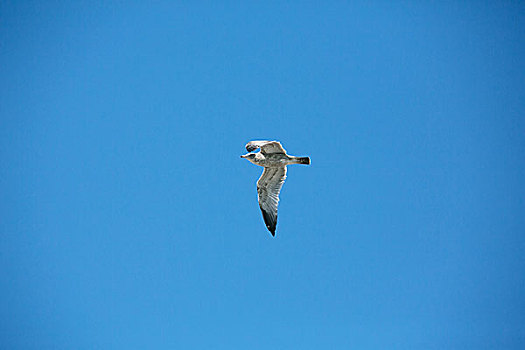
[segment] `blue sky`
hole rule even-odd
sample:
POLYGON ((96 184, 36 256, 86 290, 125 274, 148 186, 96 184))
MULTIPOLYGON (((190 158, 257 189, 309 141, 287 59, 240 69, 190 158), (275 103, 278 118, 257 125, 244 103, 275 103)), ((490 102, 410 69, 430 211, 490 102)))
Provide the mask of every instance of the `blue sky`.
POLYGON ((222 2, 49 2, 5 1, 0 4, 0 193, 0 343, 5 349, 349 349, 523 349, 525 345, 525 181, 525 6, 517 2, 324 2, 222 2), (255 183, 262 170, 239 157, 247 140, 278 139, 291 154, 311 156, 312 166, 291 166, 283 189, 276 238, 267 232, 258 207, 255 183))

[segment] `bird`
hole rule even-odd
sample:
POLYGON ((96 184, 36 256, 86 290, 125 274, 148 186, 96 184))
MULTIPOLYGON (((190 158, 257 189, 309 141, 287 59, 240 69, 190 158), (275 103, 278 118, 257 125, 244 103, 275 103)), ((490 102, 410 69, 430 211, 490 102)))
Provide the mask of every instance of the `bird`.
POLYGON ((241 157, 256 165, 264 167, 263 173, 257 182, 258 203, 266 226, 274 238, 275 236, 279 198, 280 192, 286 178, 287 170, 287 165, 296 164, 310 165, 310 157, 297 157, 288 155, 286 151, 278 141, 268 141, 260 140, 258 141, 250 141, 245 146, 248 152, 252 152, 260 148, 260 152, 241 155, 241 157))

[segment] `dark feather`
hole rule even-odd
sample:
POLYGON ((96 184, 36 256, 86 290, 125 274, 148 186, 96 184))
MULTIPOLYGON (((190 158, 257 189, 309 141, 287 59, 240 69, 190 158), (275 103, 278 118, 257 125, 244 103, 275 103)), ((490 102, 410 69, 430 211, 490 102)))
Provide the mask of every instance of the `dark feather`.
POLYGON ((271 215, 265 211, 261 208, 261 211, 263 215, 263 218, 267 228, 274 237, 275 235, 275 233, 277 221, 277 217, 275 215, 275 218, 271 215))
POLYGON ((250 152, 251 152, 259 148, 259 147, 256 146, 252 144, 247 144, 246 147, 247 151, 250 152))

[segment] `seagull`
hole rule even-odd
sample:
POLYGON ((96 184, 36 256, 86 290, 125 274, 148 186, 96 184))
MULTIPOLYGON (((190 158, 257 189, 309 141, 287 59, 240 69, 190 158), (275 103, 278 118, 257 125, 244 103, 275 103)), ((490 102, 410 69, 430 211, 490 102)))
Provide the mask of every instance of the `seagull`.
POLYGON ((278 141, 251 141, 246 144, 246 148, 248 152, 252 152, 260 148, 260 152, 256 153, 249 153, 241 156, 256 165, 264 167, 264 171, 257 182, 258 202, 267 228, 274 237, 275 235, 279 197, 279 194, 286 178, 287 169, 286 166, 292 164, 301 164, 310 165, 310 157, 301 157, 289 156, 278 141))

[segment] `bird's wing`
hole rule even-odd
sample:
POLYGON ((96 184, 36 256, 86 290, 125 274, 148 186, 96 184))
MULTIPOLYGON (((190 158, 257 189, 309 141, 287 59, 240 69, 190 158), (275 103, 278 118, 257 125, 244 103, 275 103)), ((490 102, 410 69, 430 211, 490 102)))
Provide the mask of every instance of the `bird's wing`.
POLYGON ((278 141, 251 141, 245 146, 249 153, 259 148, 261 148, 261 152, 265 154, 276 153, 287 153, 278 141))
POLYGON ((277 215, 279 198, 279 194, 286 178, 286 167, 266 167, 263 172, 257 183, 258 199, 260 208, 262 212, 263 218, 266 225, 271 234, 275 237, 275 232, 277 221, 277 215))

